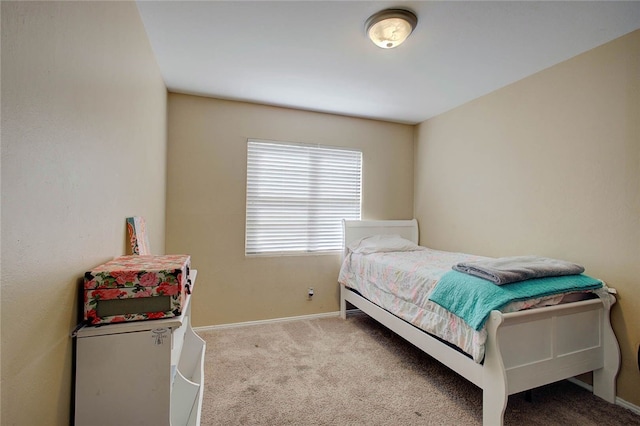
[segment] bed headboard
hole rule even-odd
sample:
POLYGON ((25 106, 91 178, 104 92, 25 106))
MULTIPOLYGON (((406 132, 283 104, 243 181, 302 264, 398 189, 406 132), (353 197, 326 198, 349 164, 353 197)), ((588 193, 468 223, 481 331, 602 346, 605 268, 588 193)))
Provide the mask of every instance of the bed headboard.
POLYGON ((347 256, 347 245, 354 241, 367 236, 376 235, 385 235, 394 234, 399 235, 404 238, 418 244, 419 240, 418 224, 415 218, 410 220, 372 220, 368 221, 348 220, 343 220, 343 256, 347 256))

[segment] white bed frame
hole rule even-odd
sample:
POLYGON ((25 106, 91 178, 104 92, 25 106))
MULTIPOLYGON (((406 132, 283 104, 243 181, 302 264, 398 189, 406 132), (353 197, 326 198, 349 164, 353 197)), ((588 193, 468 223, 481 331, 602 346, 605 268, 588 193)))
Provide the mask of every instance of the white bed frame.
MULTIPOLYGON (((610 323, 610 309, 599 298, 506 314, 493 310, 486 324, 488 334, 485 350, 484 364, 480 364, 405 321, 372 303, 355 292, 341 285, 340 298, 340 316, 346 320, 346 302, 350 303, 468 380, 483 389, 483 425, 502 425, 509 395, 592 371, 594 394, 614 404, 616 395, 616 377, 620 364, 620 354, 618 344, 610 323)), ((345 256, 347 244, 365 236, 379 234, 397 234, 418 244, 418 222, 414 220, 373 221, 343 221, 345 256)), ((610 294, 612 305, 616 299, 610 294)))

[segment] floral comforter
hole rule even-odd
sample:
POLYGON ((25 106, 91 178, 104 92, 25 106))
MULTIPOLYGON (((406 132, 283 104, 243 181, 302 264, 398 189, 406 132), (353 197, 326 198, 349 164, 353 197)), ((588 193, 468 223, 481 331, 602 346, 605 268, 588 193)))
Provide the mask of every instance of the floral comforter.
MULTIPOLYGON (((472 261, 484 259, 478 256, 427 249, 417 251, 387 252, 364 254, 351 252, 345 257, 338 280, 340 284, 355 290, 372 302, 417 327, 454 345, 472 357, 474 361, 479 363, 483 361, 487 336, 486 329, 475 330, 460 318, 429 300, 429 296, 443 274, 451 270, 454 264, 465 261, 472 261)), ((502 312, 512 312, 533 307, 552 305, 560 303, 564 295, 557 295, 510 303, 502 308, 502 312)))

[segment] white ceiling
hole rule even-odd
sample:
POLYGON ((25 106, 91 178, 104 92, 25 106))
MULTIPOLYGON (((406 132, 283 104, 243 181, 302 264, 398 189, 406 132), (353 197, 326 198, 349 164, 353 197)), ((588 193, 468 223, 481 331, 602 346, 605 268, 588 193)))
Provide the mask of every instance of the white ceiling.
POLYGON ((138 7, 165 82, 170 91, 407 123, 418 123, 632 31, 640 27, 640 2, 597 1, 533 2, 332 1, 138 1, 138 7), (408 40, 396 49, 380 49, 365 37, 364 23, 371 14, 389 7, 403 7, 413 10, 420 21, 408 40))

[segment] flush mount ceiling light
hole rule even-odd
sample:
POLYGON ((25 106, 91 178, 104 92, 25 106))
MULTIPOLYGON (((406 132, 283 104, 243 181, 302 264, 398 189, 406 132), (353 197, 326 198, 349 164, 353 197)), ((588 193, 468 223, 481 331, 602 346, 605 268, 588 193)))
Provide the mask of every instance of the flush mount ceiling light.
POLYGON ((401 9, 385 9, 371 16, 366 22, 365 26, 368 37, 378 46, 386 49, 396 47, 406 40, 417 24, 417 16, 413 13, 407 10, 401 9))

